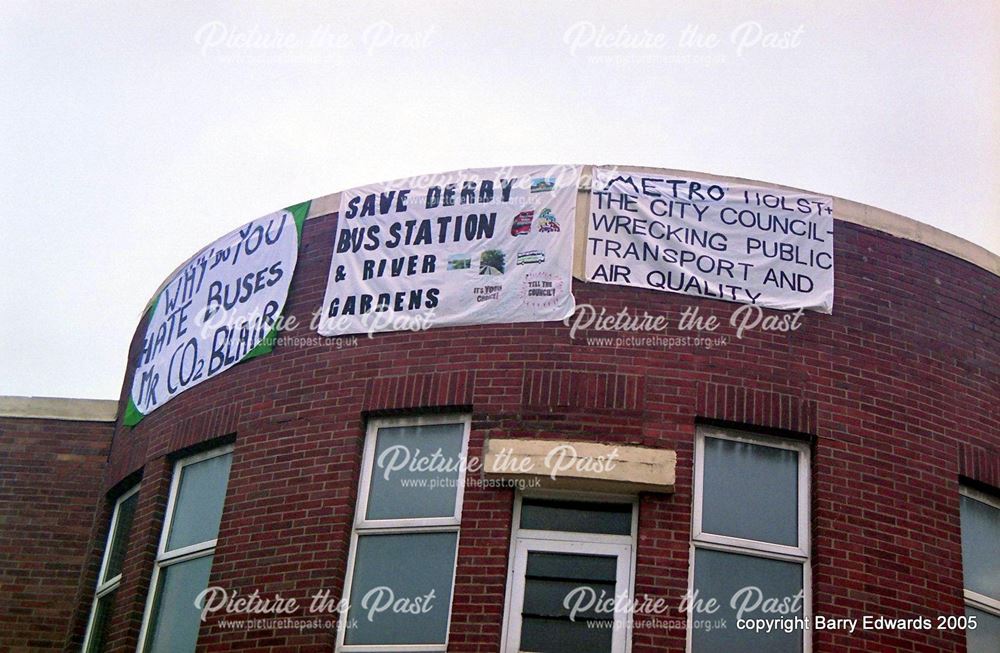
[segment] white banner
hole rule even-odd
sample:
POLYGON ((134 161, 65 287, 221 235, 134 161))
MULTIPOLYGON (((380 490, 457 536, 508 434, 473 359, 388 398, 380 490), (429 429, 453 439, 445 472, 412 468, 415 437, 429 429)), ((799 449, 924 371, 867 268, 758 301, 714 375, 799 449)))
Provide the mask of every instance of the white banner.
POLYGON ((297 260, 301 227, 310 206, 307 202, 259 218, 222 237, 188 260, 163 288, 151 310, 148 324, 133 376, 130 400, 124 420, 127 425, 132 425, 185 390, 219 374, 242 360, 271 351, 273 344, 273 330, 282 313, 297 260))
POLYGON ((742 185, 688 177, 667 177, 656 173, 595 167, 591 194, 586 261, 586 279, 593 282, 655 289, 785 310, 803 308, 832 313, 834 286, 833 253, 833 206, 831 198, 777 189, 742 185))
POLYGON ((319 331, 323 335, 412 330, 454 325, 561 320, 573 312, 572 271, 575 208, 580 166, 522 166, 498 169, 471 169, 365 186, 342 192, 332 259, 319 331))

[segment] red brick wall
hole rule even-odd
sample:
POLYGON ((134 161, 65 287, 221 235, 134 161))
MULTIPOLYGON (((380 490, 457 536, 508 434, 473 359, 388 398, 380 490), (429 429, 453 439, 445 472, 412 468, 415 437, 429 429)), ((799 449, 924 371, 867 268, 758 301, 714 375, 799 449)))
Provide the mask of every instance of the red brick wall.
POLYGON ((109 450, 113 423, 0 417, 0 651, 27 651, 62 650, 74 612, 84 599, 81 593, 81 569, 86 565, 93 576, 99 561, 89 544, 98 538, 95 526, 108 518, 94 519, 101 510, 102 485, 101 472, 109 450))
MULTIPOLYGON (((833 315, 807 314, 794 334, 753 332, 738 341, 728 325, 718 331, 730 340, 722 347, 620 348, 594 346, 555 323, 451 328, 359 338, 356 345, 338 348, 333 338, 321 344, 279 345, 273 354, 245 363, 172 400, 133 429, 117 427, 104 489, 146 466, 110 651, 131 651, 135 648, 169 482, 169 454, 211 439, 235 436, 235 453, 211 584, 302 599, 323 588, 340 593, 345 571, 366 414, 468 406, 473 414, 471 453, 478 456, 488 436, 558 437, 673 448, 678 454, 676 493, 642 496, 635 591, 678 601, 687 589, 693 440, 698 419, 801 434, 813 442, 812 517, 814 611, 830 617, 856 617, 863 613, 902 617, 962 614, 958 484, 961 474, 996 487, 999 483, 998 278, 949 255, 860 226, 836 223, 836 302, 833 315)), ((466 491, 451 632, 452 651, 499 651, 513 492, 471 488, 466 491)), ((288 311, 306 323, 323 301, 335 217, 308 220, 288 311)), ((666 315, 675 326, 682 309, 694 305, 726 322, 736 305, 675 295, 574 282, 577 303, 666 315)), ((963 650, 965 637, 956 631, 816 632, 815 651, 963 650)), ((202 627, 200 643, 206 650, 333 650, 334 632, 226 632, 211 621, 202 627)), ((684 651, 684 629, 635 629, 634 652, 684 651)), ((293 335, 316 336, 304 327, 293 335)), ((131 351, 141 342, 141 324, 131 351)))

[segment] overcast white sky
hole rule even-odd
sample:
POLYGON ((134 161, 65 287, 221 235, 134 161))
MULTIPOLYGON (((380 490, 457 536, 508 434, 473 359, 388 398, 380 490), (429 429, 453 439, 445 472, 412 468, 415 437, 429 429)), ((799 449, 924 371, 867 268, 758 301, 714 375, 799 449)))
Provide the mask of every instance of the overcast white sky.
POLYGON ((1000 253, 1000 90, 1000 5, 994 2, 855 1, 739 3, 723 2, 259 2, 240 7, 214 2, 4 2, 0 3, 0 297, 0 394, 117 398, 125 369, 127 347, 143 305, 167 274, 196 250, 243 222, 290 204, 368 182, 459 168, 528 163, 611 163, 672 167, 759 179, 857 200, 916 218, 1000 253))

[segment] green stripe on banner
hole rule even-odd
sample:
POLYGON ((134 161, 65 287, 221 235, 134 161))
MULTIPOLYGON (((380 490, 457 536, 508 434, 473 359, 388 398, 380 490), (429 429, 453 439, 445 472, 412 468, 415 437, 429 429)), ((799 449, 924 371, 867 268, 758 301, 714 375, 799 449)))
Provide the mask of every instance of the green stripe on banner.
POLYGON ((143 418, 144 416, 136 407, 131 396, 129 396, 127 406, 123 418, 123 424, 126 426, 133 427, 139 423, 143 418))
POLYGON ((273 350, 277 335, 277 326, 274 326, 268 334, 262 339, 260 343, 247 353, 240 362, 252 359, 271 352, 273 350))
MULTIPOLYGON (((311 204, 310 200, 284 208, 291 213, 295 222, 298 236, 298 245, 301 250, 303 226, 308 214, 311 204)), ((271 330, 262 340, 259 344, 246 354, 240 362, 252 359, 271 352, 277 337, 277 328, 275 325, 271 330)))
POLYGON ((285 209, 291 213, 295 221, 299 239, 299 244, 301 247, 302 232, 305 219, 306 220, 311 203, 311 199, 307 201, 288 207, 285 209))
MULTIPOLYGON (((124 426, 134 427, 146 416, 138 410, 131 396, 131 388, 129 394, 128 401, 123 419, 124 426)), ((160 299, 162 295, 162 290, 154 299, 150 307, 147 312, 147 317, 150 321, 154 315, 160 299)))

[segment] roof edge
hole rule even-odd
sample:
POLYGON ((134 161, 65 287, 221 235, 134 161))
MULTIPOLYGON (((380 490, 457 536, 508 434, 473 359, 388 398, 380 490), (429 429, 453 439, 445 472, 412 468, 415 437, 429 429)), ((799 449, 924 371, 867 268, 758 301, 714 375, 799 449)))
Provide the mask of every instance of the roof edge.
POLYGON ((834 203, 834 219, 870 228, 921 244, 946 253, 973 264, 995 275, 1000 277, 1000 257, 983 247, 946 231, 906 216, 873 206, 821 192, 766 181, 686 170, 637 166, 613 166, 621 168, 653 172, 704 177, 713 180, 750 185, 764 186, 810 194, 831 197, 834 203))
POLYGON ((115 422, 117 415, 117 402, 112 400, 17 396, 0 396, 0 417, 12 418, 51 419, 71 421, 106 422, 115 422))
MULTIPOLYGON (((695 176, 716 181, 768 187, 831 197, 834 203, 834 219, 863 226, 918 243, 968 262, 1000 277, 1000 256, 963 238, 914 219, 866 204, 820 192, 766 181, 688 170, 631 165, 601 164, 619 168, 661 174, 695 176)), ((338 211, 342 190, 312 199, 307 220, 329 215, 338 211)), ((579 192, 589 194, 593 164, 582 165, 582 175, 579 192)), ((176 274, 189 259, 186 259, 171 272, 145 305, 144 313, 159 294, 166 282, 176 274)))
MULTIPOLYGON (((646 172, 684 176, 695 176, 716 181, 774 188, 831 197, 834 203, 834 219, 870 228, 936 249, 973 264, 995 275, 1000 277, 1000 257, 983 247, 941 229, 897 213, 825 193, 766 181, 688 170, 629 165, 603 164, 610 167, 646 172)), ((307 219, 315 218, 339 211, 340 191, 334 193, 313 199, 307 219)), ((583 166, 580 192, 589 194, 593 165, 589 164, 583 166)))

